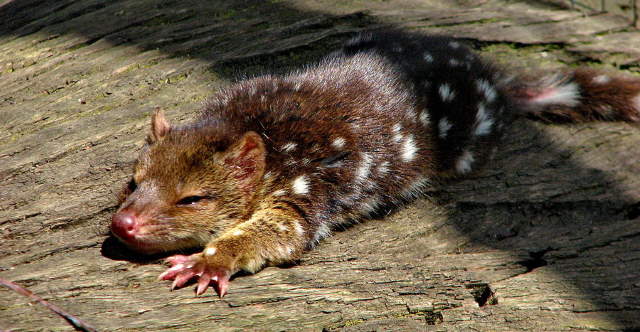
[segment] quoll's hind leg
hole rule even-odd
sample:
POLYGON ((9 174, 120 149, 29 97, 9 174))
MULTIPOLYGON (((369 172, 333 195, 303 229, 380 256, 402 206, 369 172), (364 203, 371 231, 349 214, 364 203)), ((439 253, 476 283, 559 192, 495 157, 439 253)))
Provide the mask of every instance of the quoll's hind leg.
POLYGON ((286 206, 276 206, 276 207, 256 212, 251 219, 234 227, 209 243, 202 252, 188 256, 182 255, 176 255, 166 259, 172 266, 158 277, 163 280, 173 280, 172 289, 182 287, 190 280, 197 278, 197 295, 203 294, 212 281, 218 294, 221 298, 227 293, 231 276, 241 270, 255 273, 267 264, 275 265, 290 262, 298 258, 305 248, 308 242, 307 225, 303 218, 286 206))

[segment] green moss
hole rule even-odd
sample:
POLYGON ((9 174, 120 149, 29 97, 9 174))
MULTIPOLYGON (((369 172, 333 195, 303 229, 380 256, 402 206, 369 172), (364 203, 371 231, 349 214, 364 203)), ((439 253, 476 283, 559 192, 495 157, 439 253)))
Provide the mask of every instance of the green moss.
POLYGON ((361 319, 356 319, 352 320, 345 321, 343 327, 353 326, 361 324, 365 322, 365 320, 361 319))
POLYGON ((141 65, 139 64, 131 64, 133 65, 129 65, 127 68, 120 72, 121 74, 126 73, 128 73, 141 68, 141 65))
POLYGON ((77 50, 88 46, 92 44, 89 42, 84 42, 72 46, 68 48, 67 47, 67 51, 75 51, 77 50))
POLYGON ((158 64, 161 61, 158 59, 152 59, 139 66, 141 68, 149 68, 154 66, 158 64))
POLYGON ((195 95, 190 98, 190 99, 195 102, 199 102, 204 101, 207 99, 207 96, 201 95, 195 95))
POLYGON ((238 11, 234 9, 227 9, 226 11, 222 12, 218 12, 214 13, 213 17, 217 19, 224 20, 232 18, 238 16, 238 11))
POLYGON ((352 319, 348 320, 333 324, 325 328, 325 330, 335 330, 347 327, 360 325, 361 324, 365 322, 365 320, 363 319, 352 319))
POLYGON ((165 83, 169 84, 173 84, 187 79, 189 75, 188 73, 177 73, 179 74, 172 75, 168 77, 165 79, 165 83))

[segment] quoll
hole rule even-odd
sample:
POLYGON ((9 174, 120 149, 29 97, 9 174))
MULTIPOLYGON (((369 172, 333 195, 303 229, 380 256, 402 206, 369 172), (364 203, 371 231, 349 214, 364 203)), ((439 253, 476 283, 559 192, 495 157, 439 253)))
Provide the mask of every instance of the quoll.
POLYGON ((159 278, 173 281, 172 288, 184 286, 190 280, 197 279, 197 294, 203 294, 211 284, 221 297, 228 291, 230 276, 241 270, 255 273, 265 266, 295 261, 336 226, 365 218, 384 205, 394 205, 413 198, 443 178, 462 176, 478 170, 490 159, 507 128, 517 116, 528 115, 552 121, 618 120, 640 122, 640 79, 583 68, 536 76, 502 71, 472 52, 463 42, 452 38, 390 30, 362 33, 316 64, 281 76, 263 76, 239 82, 213 95, 195 122, 181 126, 171 126, 160 110, 153 115, 149 137, 135 165, 133 177, 122 192, 120 206, 112 218, 111 231, 121 241, 134 250, 144 253, 166 252, 201 246, 204 251, 191 255, 175 255, 167 258, 172 266, 159 278))

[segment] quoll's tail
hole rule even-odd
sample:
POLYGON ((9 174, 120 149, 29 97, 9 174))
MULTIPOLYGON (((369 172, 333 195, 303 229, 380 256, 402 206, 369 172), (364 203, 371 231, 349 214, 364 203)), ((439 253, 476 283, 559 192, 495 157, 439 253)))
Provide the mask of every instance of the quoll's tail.
POLYGON ((640 122, 640 78, 627 76, 590 69, 578 69, 558 74, 548 75, 541 78, 522 77, 507 84, 507 91, 524 112, 531 117, 551 122, 578 122, 599 120, 604 121, 617 121, 640 122))

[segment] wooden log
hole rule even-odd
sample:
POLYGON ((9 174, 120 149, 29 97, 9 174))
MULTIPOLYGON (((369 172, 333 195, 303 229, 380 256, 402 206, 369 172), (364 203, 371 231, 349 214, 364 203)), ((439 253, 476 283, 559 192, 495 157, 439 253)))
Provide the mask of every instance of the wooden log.
MULTIPOLYGON (((116 207, 115 194, 129 176, 130 166, 146 135, 150 112, 160 105, 172 120, 183 123, 194 116, 204 98, 242 74, 252 75, 267 71, 282 72, 319 58, 359 30, 384 24, 409 25, 427 32, 450 32, 477 41, 488 57, 504 54, 514 63, 579 64, 583 53, 564 53, 564 44, 573 47, 619 28, 618 21, 606 15, 579 19, 572 13, 527 2, 469 1, 469 8, 443 1, 360 2, 320 1, 110 1, 23 1, 4 1, 0 8, 0 277, 19 284, 101 330, 432 330, 630 330, 640 327, 639 203, 640 199, 640 133, 637 128, 620 122, 564 126, 518 121, 492 165, 479 175, 441 187, 405 207, 336 233, 302 258, 297 266, 268 268, 258 274, 234 278, 231 291, 222 301, 212 293, 196 298, 190 288, 169 292, 167 283, 155 279, 164 269, 159 257, 144 258, 129 255, 108 236, 108 220, 116 207)), ((8 290, 0 289, 0 330, 69 330, 69 326, 55 315, 8 290)))

